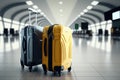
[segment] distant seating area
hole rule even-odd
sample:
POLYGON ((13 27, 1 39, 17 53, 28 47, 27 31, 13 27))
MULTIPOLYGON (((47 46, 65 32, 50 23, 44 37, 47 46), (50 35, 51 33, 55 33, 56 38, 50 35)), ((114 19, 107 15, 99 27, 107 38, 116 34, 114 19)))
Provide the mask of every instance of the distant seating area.
POLYGON ((4 27, 3 34, 0 35, 9 36, 19 36, 19 31, 17 29, 15 32, 14 28, 9 28, 11 29, 5 28, 4 27))
POLYGON ((92 36, 93 35, 92 30, 88 30, 84 31, 73 31, 73 35, 77 35, 84 36, 92 36))

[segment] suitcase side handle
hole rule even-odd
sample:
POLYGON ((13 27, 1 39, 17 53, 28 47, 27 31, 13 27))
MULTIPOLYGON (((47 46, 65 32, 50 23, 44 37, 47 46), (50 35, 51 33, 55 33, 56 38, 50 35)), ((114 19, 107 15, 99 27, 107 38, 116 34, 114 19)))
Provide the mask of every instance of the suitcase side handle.
POLYGON ((25 37, 23 37, 22 46, 23 51, 27 50, 26 49, 26 41, 25 37))
POLYGON ((47 56, 47 52, 46 48, 47 44, 47 39, 45 37, 44 44, 44 56, 47 56))

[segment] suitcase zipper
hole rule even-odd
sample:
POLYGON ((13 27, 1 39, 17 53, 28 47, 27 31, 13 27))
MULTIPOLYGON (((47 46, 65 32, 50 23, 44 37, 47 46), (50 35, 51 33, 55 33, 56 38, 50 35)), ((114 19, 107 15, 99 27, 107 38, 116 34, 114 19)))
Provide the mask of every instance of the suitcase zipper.
POLYGON ((53 44, 52 46, 53 34, 53 27, 55 26, 50 26, 48 30, 48 68, 51 72, 52 70, 52 57, 53 55, 52 50, 53 44))

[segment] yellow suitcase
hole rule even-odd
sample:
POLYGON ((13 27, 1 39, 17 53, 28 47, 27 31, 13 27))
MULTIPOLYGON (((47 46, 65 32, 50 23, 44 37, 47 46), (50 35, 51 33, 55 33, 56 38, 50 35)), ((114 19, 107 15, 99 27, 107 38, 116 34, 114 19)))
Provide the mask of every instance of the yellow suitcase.
POLYGON ((43 35, 42 40, 43 40, 42 45, 42 64, 44 72, 44 74, 47 74, 47 70, 52 71, 53 71, 55 75, 57 72, 60 77, 61 75, 61 71, 64 70, 68 70, 69 72, 71 71, 72 55, 72 32, 70 28, 62 26, 63 25, 55 24, 57 25, 53 25, 49 27, 49 26, 44 27, 43 31, 43 35))

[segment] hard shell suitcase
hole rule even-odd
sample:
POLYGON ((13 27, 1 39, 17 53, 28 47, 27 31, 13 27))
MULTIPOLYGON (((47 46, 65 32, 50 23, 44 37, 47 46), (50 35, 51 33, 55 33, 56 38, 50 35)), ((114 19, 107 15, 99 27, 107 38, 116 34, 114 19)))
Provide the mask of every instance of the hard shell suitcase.
POLYGON ((103 35, 103 30, 101 29, 98 30, 98 35, 103 35))
POLYGON ((10 35, 14 36, 15 33, 14 28, 10 28, 10 35))
POLYGON ((8 36, 8 28, 4 28, 4 32, 3 32, 5 36, 8 36))
POLYGON ((72 32, 70 28, 66 27, 57 24, 49 27, 48 26, 44 27, 43 33, 42 44, 42 65, 44 70, 44 74, 47 74, 47 70, 52 71, 56 74, 58 71, 59 76, 61 76, 61 72, 62 70, 66 70, 71 71, 72 54, 72 32))
POLYGON ((104 35, 106 36, 110 35, 108 33, 108 30, 105 30, 104 35))
POLYGON ((36 18, 36 26, 31 26, 31 9, 30 11, 28 7, 29 15, 29 25, 24 28, 21 33, 22 34, 21 37, 22 42, 21 47, 21 57, 20 61, 21 63, 22 69, 24 69, 24 65, 28 66, 29 68, 30 73, 32 69, 32 66, 34 66, 42 63, 42 31, 41 31, 36 28, 37 24, 37 13, 35 14, 36 18))
POLYGON ((29 71, 33 70, 32 69, 32 66, 34 66, 42 63, 42 32, 39 32, 36 28, 35 30, 34 26, 28 26, 24 28, 21 33, 22 33, 21 36, 21 41, 22 39, 21 46, 21 61, 20 59, 21 63, 22 69, 24 69, 24 65, 25 65, 29 67, 29 71))

